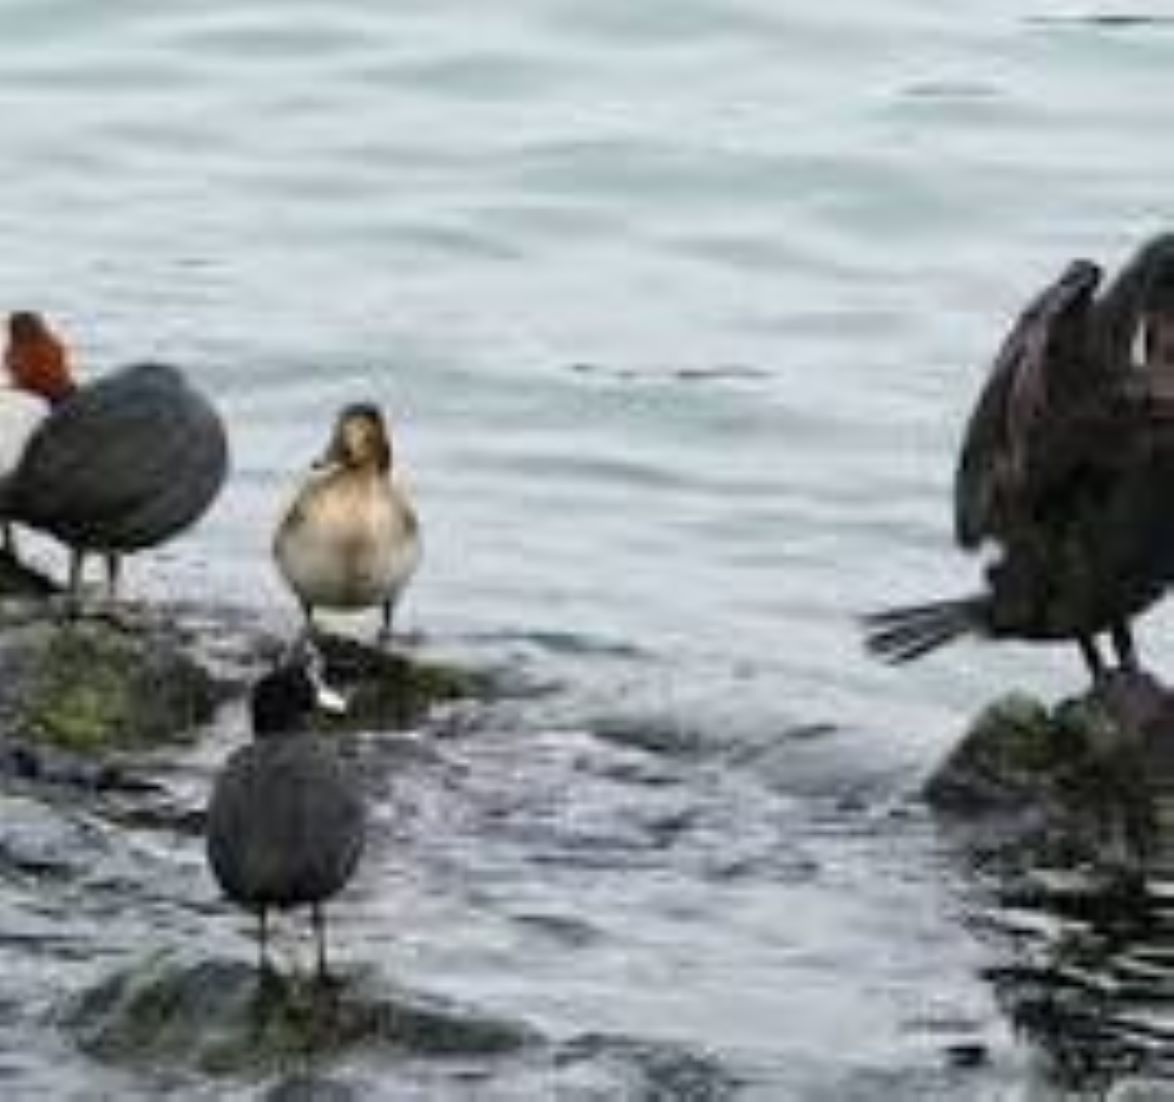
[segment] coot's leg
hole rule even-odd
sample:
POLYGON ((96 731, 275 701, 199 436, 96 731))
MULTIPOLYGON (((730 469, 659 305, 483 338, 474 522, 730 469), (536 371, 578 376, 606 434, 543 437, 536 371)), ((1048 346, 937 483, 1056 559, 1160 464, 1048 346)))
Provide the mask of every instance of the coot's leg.
POLYGON ((272 971, 272 966, 268 953, 268 934, 267 909, 263 905, 257 910, 258 920, 258 944, 259 948, 258 967, 259 972, 263 974, 272 971))
POLYGON ((381 604, 381 626, 378 638, 378 644, 385 646, 391 643, 392 637, 392 628, 397 599, 397 595, 393 594, 381 604))
POLYGON ((116 601, 121 571, 121 558, 116 552, 106 552, 105 557, 107 576, 107 598, 112 602, 116 601))
POLYGON ((1112 625, 1111 636, 1121 669, 1131 673, 1136 673, 1139 669, 1136 646, 1128 621, 1121 621, 1112 625))
POLYGON ((311 919, 316 942, 317 960, 317 976, 320 981, 328 979, 325 931, 325 918, 323 906, 316 902, 311 905, 311 919))
POLYGON ((1094 684, 1099 684, 1104 678, 1106 671, 1106 667, 1097 645, 1095 637, 1087 635, 1077 637, 1081 652, 1094 684))
POLYGON ((299 597, 299 602, 304 619, 303 634, 305 638, 312 639, 316 631, 313 614, 313 606, 305 599, 299 597))

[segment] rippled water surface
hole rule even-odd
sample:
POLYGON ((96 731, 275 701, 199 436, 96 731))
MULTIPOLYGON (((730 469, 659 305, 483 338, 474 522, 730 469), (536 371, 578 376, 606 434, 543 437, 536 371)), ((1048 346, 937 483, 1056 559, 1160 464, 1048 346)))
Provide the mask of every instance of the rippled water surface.
MULTIPOLYGON (((899 0, 802 6, 786 0, 680 0, 671 4, 520 0, 510 5, 307 0, 176 3, 3 0, 0 13, 0 309, 31 305, 60 320, 88 373, 143 354, 180 360, 218 398, 232 427, 236 472, 215 511, 194 535, 131 566, 135 592, 247 605, 292 631, 296 618, 267 558, 272 520, 341 403, 368 395, 386 405, 425 526, 426 558, 402 620, 434 650, 521 671, 552 691, 501 708, 421 764, 397 770, 374 811, 371 849, 356 888, 337 908, 342 955, 353 964, 527 1023, 553 1039, 594 1036, 703 1059, 711 1074, 643 1083, 604 1069, 502 1067, 477 1085, 446 1065, 335 1068, 338 1082, 375 1097, 990 1098, 1040 1085, 1031 1046, 1015 1040, 996 1007, 991 944, 969 924, 966 880, 911 795, 974 711, 1011 682, 1051 693, 1080 683, 1069 654, 963 646, 896 675, 861 654, 854 617, 875 605, 963 588, 975 571, 949 548, 947 491, 958 428, 1008 316, 1072 254, 1115 262, 1172 217, 1174 25, 1137 6, 1002 1, 967 7, 899 0)), ((150 1092, 157 1081, 89 1062, 51 1024, 54 1006, 110 967, 156 948, 205 943, 226 954, 250 954, 245 923, 218 903, 195 839, 110 832, 82 810, 18 805, 10 818, 35 825, 4 845, 23 856, 1 883, 0 1092, 11 1095, 150 1092), (72 875, 29 880, 27 856, 46 844, 78 855, 72 875)), ((236 729, 189 762, 193 800, 236 729)), ((272 1083, 205 1086, 262 1096, 272 1083)), ((1144 642, 1162 653, 1160 615, 1144 642)))

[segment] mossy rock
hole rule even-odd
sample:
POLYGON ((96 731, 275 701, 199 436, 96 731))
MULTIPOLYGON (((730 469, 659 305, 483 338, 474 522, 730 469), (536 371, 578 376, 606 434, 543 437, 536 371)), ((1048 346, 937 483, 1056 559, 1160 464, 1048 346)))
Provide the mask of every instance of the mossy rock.
POLYGON ((989 843, 1013 864, 1090 862, 1096 866, 1134 871, 1174 854, 1174 704, 1161 684, 1144 674, 1118 673, 1082 696, 1061 702, 1053 710, 1031 697, 1015 693, 988 706, 927 783, 923 794, 934 810, 960 822, 981 818, 983 828, 966 833, 970 843, 982 849, 989 843))
POLYGON ((284 1071, 308 1058, 325 1063, 355 1048, 375 1048, 399 1058, 493 1058, 511 1055, 537 1042, 537 1036, 525 1025, 488 1017, 435 997, 412 992, 374 990, 364 978, 326 982, 259 972, 245 961, 209 960, 186 964, 169 954, 159 954, 128 970, 116 973, 73 1001, 61 1014, 61 1024, 82 1050, 94 1058, 117 1065, 190 1070, 205 1075, 257 1075, 284 1071))
POLYGON ((62 623, 40 621, 5 634, 4 649, 10 661, 0 661, 0 672, 17 673, 8 686, 16 701, 8 701, 13 733, 29 743, 46 743, 83 753, 147 746, 187 737, 197 725, 209 721, 222 694, 216 681, 184 651, 178 640, 164 629, 126 630, 112 623, 89 619, 62 623))
POLYGON ((1053 779, 1057 769, 1065 768, 1065 760, 1072 755, 1075 747, 1041 701, 1022 693, 1012 693, 986 706, 959 743, 925 785, 925 797, 935 808, 957 811, 975 811, 1022 805, 1023 799, 1053 779))
POLYGON ((925 785, 925 796, 933 807, 952 812, 975 812, 1021 808, 1041 801, 1078 799, 1091 789, 1104 794, 1107 783, 1129 785, 1154 747, 1167 744, 1174 733, 1169 696, 1157 682, 1145 675, 1119 674, 1082 696, 1063 701, 1053 709, 1026 694, 1012 693, 988 706, 973 723, 961 742, 925 785))
POLYGON ((321 726, 326 729, 355 730, 359 729, 394 730, 416 726, 436 707, 465 700, 488 699, 502 694, 502 688, 492 675, 369 645, 336 635, 320 635, 315 641, 324 656, 326 680, 346 699, 346 713, 338 716, 323 716, 321 726))

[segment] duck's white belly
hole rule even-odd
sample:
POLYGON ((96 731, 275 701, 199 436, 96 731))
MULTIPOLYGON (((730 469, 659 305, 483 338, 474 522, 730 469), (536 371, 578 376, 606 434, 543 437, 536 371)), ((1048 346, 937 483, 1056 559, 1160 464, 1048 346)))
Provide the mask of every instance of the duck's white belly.
POLYGON ((10 475, 19 462, 29 439, 49 410, 48 404, 41 398, 13 388, 0 388, 0 479, 10 475))
POLYGON ((420 542, 415 518, 406 500, 389 485, 377 482, 357 489, 352 486, 308 486, 299 496, 277 535, 274 551, 284 576, 303 602, 314 607, 348 610, 361 609, 393 601, 414 572, 420 557, 420 542))

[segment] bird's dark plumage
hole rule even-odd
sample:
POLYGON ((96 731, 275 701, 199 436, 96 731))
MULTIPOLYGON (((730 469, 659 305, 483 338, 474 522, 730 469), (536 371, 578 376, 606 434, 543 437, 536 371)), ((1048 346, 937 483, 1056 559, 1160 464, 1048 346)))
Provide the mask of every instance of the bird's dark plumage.
POLYGON ((1163 235, 1144 245, 1098 299, 1099 269, 1089 261, 1076 260, 1026 308, 1004 342, 968 425, 955 478, 955 535, 960 546, 969 550, 991 541, 999 556, 986 572, 985 590, 967 597, 886 610, 865 619, 868 649, 890 661, 912 660, 964 634, 1028 640, 1075 640, 1095 678, 1106 669, 1095 644, 1098 633, 1110 632, 1123 667, 1136 664, 1129 620, 1153 603, 1174 579, 1174 312, 1174 235, 1163 235))
POLYGON ((79 389, 55 407, 32 436, 6 489, 5 512, 13 518, 50 534, 77 550, 124 553, 159 544, 194 523, 210 505, 224 481, 228 466, 227 436, 218 413, 173 367, 156 364, 142 364, 125 368, 79 389))
POLYGON ((256 739, 231 755, 215 784, 207 815, 207 852, 213 874, 227 897, 260 915, 263 960, 265 920, 267 909, 311 905, 319 935, 319 968, 325 970, 325 950, 320 905, 341 890, 355 871, 364 843, 364 805, 358 785, 331 740, 308 729, 317 693, 303 667, 291 664, 269 674, 255 685, 250 702, 256 739))
POLYGON ((1006 337, 970 419, 963 441, 955 477, 955 536, 960 547, 971 550, 988 538, 1003 538, 1020 521, 1023 497, 1029 493, 1032 452, 1048 422, 1062 417, 1104 383, 1104 367, 1092 354, 1088 338, 1089 308, 1100 277, 1100 268, 1088 261, 1078 259, 1028 305, 1006 337))

